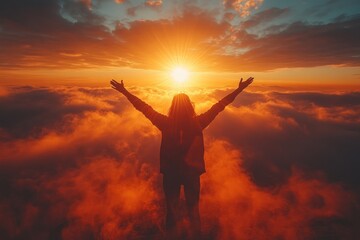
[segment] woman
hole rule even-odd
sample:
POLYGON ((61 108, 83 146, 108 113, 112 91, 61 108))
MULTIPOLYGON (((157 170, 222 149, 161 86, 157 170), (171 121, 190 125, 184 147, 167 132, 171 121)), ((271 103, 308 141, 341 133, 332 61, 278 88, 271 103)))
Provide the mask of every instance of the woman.
POLYGON ((124 95, 132 103, 134 107, 145 115, 162 133, 162 138, 160 150, 160 171, 163 175, 163 187, 166 199, 167 212, 166 221, 166 228, 168 233, 172 239, 176 238, 176 225, 179 220, 178 208, 180 193, 180 186, 183 184, 190 223, 190 237, 196 239, 200 239, 200 224, 199 205, 200 183, 200 175, 205 172, 204 153, 203 131, 226 106, 232 102, 240 92, 253 82, 253 78, 251 77, 245 81, 241 78, 238 88, 234 91, 215 104, 206 112, 197 116, 189 98, 186 94, 182 93, 175 95, 172 101, 168 116, 158 113, 150 106, 138 98, 127 91, 124 86, 122 79, 120 83, 114 80, 110 82, 112 87, 124 95))

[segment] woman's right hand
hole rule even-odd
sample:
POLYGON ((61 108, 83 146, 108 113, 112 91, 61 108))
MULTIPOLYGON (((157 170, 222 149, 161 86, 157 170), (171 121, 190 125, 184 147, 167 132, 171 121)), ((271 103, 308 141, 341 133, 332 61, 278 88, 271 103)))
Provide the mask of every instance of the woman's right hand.
POLYGON ((122 79, 120 83, 119 84, 116 80, 112 79, 110 82, 110 83, 112 86, 112 88, 120 92, 120 93, 124 93, 126 89, 125 90, 124 84, 122 79))
POLYGON ((238 89, 242 90, 249 86, 253 81, 253 79, 255 78, 251 77, 249 78, 245 81, 243 83, 243 78, 240 79, 242 80, 240 80, 238 89))

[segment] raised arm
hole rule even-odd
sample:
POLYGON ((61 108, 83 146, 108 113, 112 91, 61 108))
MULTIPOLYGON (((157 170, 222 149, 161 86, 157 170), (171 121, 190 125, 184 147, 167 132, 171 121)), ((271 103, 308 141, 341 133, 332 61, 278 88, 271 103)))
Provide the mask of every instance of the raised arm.
POLYGON ((120 83, 119 83, 115 80, 111 80, 110 83, 112 86, 112 88, 118 91, 124 95, 132 104, 136 109, 144 114, 157 128, 161 130, 163 127, 166 121, 166 116, 157 112, 149 105, 134 95, 129 92, 125 87, 122 79, 120 83))
POLYGON ((224 110, 224 108, 235 100, 236 96, 240 93, 248 86, 252 83, 254 78, 250 76, 247 80, 243 82, 243 79, 240 80, 238 88, 231 93, 226 96, 217 103, 212 106, 208 111, 198 116, 198 118, 200 125, 202 129, 206 128, 215 118, 218 114, 219 113, 224 110))

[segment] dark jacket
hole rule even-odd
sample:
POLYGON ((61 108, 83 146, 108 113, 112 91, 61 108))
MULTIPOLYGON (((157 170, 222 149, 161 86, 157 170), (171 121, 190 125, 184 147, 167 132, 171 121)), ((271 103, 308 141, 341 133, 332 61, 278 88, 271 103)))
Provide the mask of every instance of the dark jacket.
POLYGON ((160 150, 160 172, 164 174, 180 175, 187 174, 201 174, 205 172, 203 131, 226 106, 234 100, 237 94, 241 92, 236 90, 211 107, 208 111, 197 116, 195 120, 186 130, 180 132, 172 130, 168 116, 159 113, 150 106, 135 96, 126 91, 124 94, 137 110, 143 113, 162 133, 162 138, 160 150))

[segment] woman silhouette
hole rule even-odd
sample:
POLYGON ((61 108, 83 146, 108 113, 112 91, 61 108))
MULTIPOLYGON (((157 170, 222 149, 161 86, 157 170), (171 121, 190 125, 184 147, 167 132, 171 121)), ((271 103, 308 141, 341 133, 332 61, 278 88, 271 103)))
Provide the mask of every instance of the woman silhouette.
POLYGON ((183 185, 190 223, 190 238, 199 239, 201 234, 200 227, 199 202, 200 184, 200 175, 205 172, 203 131, 226 106, 232 102, 240 92, 253 82, 254 78, 250 77, 245 81, 241 78, 238 88, 218 102, 212 106, 209 110, 202 114, 196 115, 194 108, 188 96, 183 93, 178 94, 173 97, 172 103, 169 111, 168 116, 158 113, 150 106, 138 98, 127 91, 124 86, 123 80, 119 83, 113 79, 111 82, 112 87, 127 97, 134 107, 145 115, 162 133, 162 138, 160 150, 160 171, 163 175, 163 187, 166 199, 167 214, 166 219, 166 229, 171 239, 175 239, 177 235, 176 230, 176 225, 179 220, 178 208, 180 193, 180 187, 183 185))

